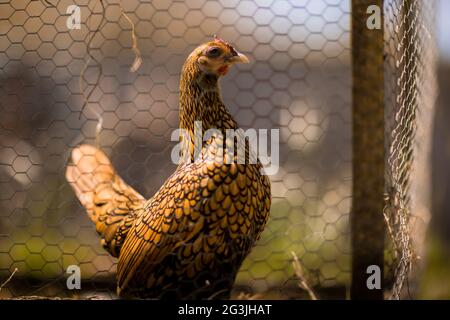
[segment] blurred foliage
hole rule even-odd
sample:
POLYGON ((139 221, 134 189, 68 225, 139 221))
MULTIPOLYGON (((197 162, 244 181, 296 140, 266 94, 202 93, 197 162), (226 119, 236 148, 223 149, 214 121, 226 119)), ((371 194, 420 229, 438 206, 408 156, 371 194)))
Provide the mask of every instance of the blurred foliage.
POLYGON ((450 252, 444 241, 438 237, 431 235, 427 241, 428 252, 425 258, 425 269, 421 278, 417 298, 422 299, 450 299, 450 252))

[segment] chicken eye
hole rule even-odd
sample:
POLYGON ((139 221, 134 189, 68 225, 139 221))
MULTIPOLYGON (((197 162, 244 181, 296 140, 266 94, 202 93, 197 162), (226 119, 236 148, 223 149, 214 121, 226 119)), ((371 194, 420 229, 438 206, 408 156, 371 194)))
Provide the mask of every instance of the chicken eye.
POLYGON ((218 48, 216 47, 212 47, 214 48, 209 49, 207 53, 208 56, 212 58, 216 58, 217 57, 221 54, 221 50, 218 48))

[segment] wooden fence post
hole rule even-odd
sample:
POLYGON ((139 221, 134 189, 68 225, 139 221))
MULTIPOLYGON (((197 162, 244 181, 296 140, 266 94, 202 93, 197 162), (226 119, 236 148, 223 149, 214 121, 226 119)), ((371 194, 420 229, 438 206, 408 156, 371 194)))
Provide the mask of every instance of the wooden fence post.
POLYGON ((384 41, 383 0, 352 0, 352 41, 353 107, 352 113, 353 133, 353 196, 352 209, 350 215, 352 254, 352 274, 351 299, 383 299, 383 280, 385 225, 383 213, 384 201, 385 149, 384 134, 384 63, 383 54, 384 41), (377 266, 380 272, 379 277, 381 285, 380 289, 370 289, 366 282, 373 272, 367 274, 369 266, 377 266), (367 21, 374 12, 368 13, 368 8, 374 5, 379 8, 380 29, 370 29, 367 25, 367 21))

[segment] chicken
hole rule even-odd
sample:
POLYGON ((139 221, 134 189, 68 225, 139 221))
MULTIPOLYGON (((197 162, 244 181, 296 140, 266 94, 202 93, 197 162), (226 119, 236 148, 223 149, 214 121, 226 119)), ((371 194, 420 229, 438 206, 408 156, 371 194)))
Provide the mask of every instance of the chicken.
POLYGON ((118 257, 117 278, 117 291, 119 296, 127 298, 228 299, 237 273, 243 261, 263 230, 269 215, 271 200, 269 178, 262 173, 262 166, 258 159, 252 163, 249 145, 245 143, 245 161, 237 161, 236 153, 218 158, 220 148, 226 145, 235 145, 237 141, 226 137, 226 129, 238 129, 238 125, 226 108, 221 97, 218 81, 234 63, 247 63, 248 59, 223 40, 215 36, 214 40, 199 46, 191 53, 183 65, 180 86, 180 127, 188 133, 185 142, 187 157, 161 187, 154 196, 147 200, 120 178, 107 157, 101 150, 89 145, 81 145, 72 151, 72 160, 66 171, 66 177, 96 227, 104 247, 113 257, 118 257), (216 129, 224 135, 211 136, 201 147, 200 157, 195 157, 195 121, 202 123, 203 130, 216 129))

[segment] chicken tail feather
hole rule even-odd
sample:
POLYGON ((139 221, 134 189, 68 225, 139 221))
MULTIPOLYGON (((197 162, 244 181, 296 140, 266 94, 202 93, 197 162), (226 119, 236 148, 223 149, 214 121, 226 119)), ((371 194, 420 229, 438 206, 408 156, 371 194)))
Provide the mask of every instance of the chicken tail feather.
POLYGON ((72 151, 71 158, 71 163, 67 166, 66 173, 66 178, 82 205, 86 208, 88 216, 95 224, 97 232, 101 235, 102 240, 102 245, 115 257, 119 256, 120 249, 132 224, 138 209, 142 207, 145 201, 144 197, 127 184, 119 177, 107 156, 99 149, 90 145, 82 145, 77 147, 72 151))

